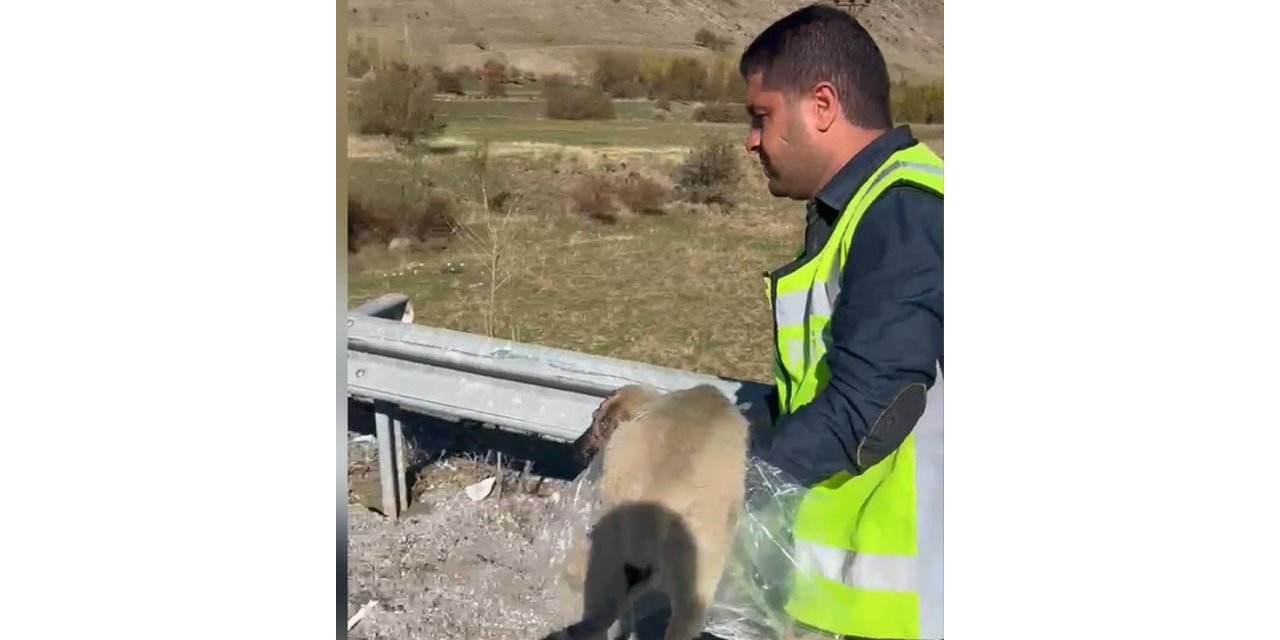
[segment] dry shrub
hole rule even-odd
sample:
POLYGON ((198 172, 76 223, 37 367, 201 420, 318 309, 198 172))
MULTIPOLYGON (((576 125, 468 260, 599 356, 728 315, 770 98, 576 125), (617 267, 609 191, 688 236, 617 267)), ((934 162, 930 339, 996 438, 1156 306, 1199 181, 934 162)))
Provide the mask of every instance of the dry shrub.
POLYGON ((654 179, 632 171, 619 184, 617 190, 618 199, 632 212, 641 214, 658 215, 665 213, 665 205, 671 200, 671 193, 668 187, 654 179))
POLYGON ((736 188, 742 174, 742 164, 734 144, 723 136, 707 135, 689 153, 676 172, 677 196, 684 201, 700 204, 717 204, 731 208, 735 202, 736 188))
POLYGON ((662 75, 657 81, 659 85, 656 89, 658 93, 677 100, 694 101, 703 99, 706 95, 710 84, 706 65, 698 59, 689 57, 680 57, 673 60, 662 75))
POLYGON ((895 83, 891 88, 890 98, 892 118, 896 122, 919 124, 943 124, 943 88, 942 84, 910 85, 903 83, 895 83))
POLYGON ((611 224, 616 223, 623 207, 632 213, 648 215, 661 215, 666 212, 665 207, 671 199, 671 189, 663 183, 636 171, 631 171, 625 174, 615 173, 610 169, 585 174, 573 183, 568 193, 571 209, 575 212, 596 220, 611 224))
POLYGON ((451 94, 461 96, 465 95, 461 74, 457 71, 447 71, 438 67, 432 68, 432 74, 436 82, 436 92, 444 94, 451 94))
POLYGON ((456 228, 456 222, 451 213, 453 205, 451 200, 442 194, 430 194, 425 202, 412 207, 407 206, 402 209, 399 218, 401 229, 401 235, 423 241, 451 236, 456 228))
POLYGON ((456 222, 451 213, 452 203, 448 197, 435 192, 416 202, 398 197, 362 193, 353 189, 348 198, 348 251, 353 252, 370 245, 385 245, 395 238, 400 237, 410 238, 419 242, 446 242, 455 234, 456 222))
POLYGON ((745 82, 739 73, 735 57, 724 53, 713 58, 710 66, 701 59, 689 56, 663 56, 651 55, 642 59, 640 80, 648 89, 648 97, 655 99, 661 97, 683 101, 744 102, 746 90, 745 82))
POLYGON ((374 71, 373 77, 363 81, 359 89, 358 102, 359 133, 371 135, 386 135, 402 143, 411 143, 420 138, 428 138, 440 133, 445 128, 435 112, 434 92, 435 88, 431 77, 423 69, 400 62, 396 62, 374 71))
POLYGON ((646 95, 646 89, 643 82, 640 57, 636 54, 610 51, 605 51, 598 54, 595 61, 596 66, 592 78, 592 85, 613 98, 624 99, 640 97, 646 95))
POLYGON ((654 107, 659 110, 669 112, 671 109, 671 101, 669 96, 662 94, 654 101, 654 107))
POLYGON ((616 116, 612 100, 598 88, 579 85, 570 85, 560 80, 543 84, 543 93, 545 101, 545 114, 549 119, 572 120, 613 120, 616 116))
POLYGON ((694 42, 698 45, 716 51, 725 51, 732 44, 732 40, 721 36, 706 27, 702 27, 696 32, 694 38, 694 42))
POLYGON ((495 60, 486 61, 481 72, 483 89, 483 95, 486 97, 502 97, 506 95, 505 83, 507 79, 507 69, 505 65, 495 60))
POLYGON ((719 123, 747 123, 751 120, 743 104, 710 103, 701 106, 696 109, 693 115, 695 121, 719 123))
POLYGON ((612 224, 618 221, 618 204, 614 196, 614 187, 612 181, 608 176, 598 173, 588 173, 579 178, 569 190, 569 198, 574 211, 605 223, 612 224))
POLYGON ((347 213, 348 253, 356 253, 362 247, 377 243, 384 243, 390 240, 395 235, 395 226, 392 220, 384 214, 367 209, 363 206, 358 198, 352 195, 348 195, 348 204, 347 213))
POLYGON ((564 74, 557 73, 555 74, 549 74, 541 78, 539 83, 541 96, 544 100, 549 99, 550 95, 565 88, 572 86, 575 84, 572 78, 564 74))
POLYGON ((718 102, 733 103, 744 103, 746 96, 746 84, 738 69, 735 61, 728 56, 719 56, 716 60, 714 66, 708 70, 707 87, 705 93, 705 99, 718 102))
POLYGON ((366 51, 355 46, 349 45, 347 61, 347 76, 353 78, 362 78, 372 67, 372 62, 366 51))

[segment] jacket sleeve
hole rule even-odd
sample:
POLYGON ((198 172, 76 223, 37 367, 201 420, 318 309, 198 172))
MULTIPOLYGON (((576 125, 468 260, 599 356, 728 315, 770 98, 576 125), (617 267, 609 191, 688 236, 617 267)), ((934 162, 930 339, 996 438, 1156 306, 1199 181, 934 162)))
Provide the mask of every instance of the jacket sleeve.
POLYGON ((942 198, 910 186, 896 186, 890 189, 864 214, 851 244, 831 322, 831 346, 825 355, 831 375, 828 383, 809 403, 779 421, 777 434, 763 458, 809 487, 842 470, 856 476, 895 450, 910 432, 924 409, 925 391, 932 385, 943 358, 943 285, 942 198))

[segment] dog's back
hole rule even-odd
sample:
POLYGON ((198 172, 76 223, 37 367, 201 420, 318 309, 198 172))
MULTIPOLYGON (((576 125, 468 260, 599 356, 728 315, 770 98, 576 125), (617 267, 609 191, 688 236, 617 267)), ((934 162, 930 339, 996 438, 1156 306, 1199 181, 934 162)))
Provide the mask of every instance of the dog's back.
POLYGON ((652 575, 646 586, 667 593, 674 607, 667 638, 694 638, 701 627, 702 611, 709 605, 733 540, 736 517, 742 505, 748 423, 737 408, 716 388, 704 385, 667 394, 648 402, 633 419, 620 425, 605 448, 601 489, 606 501, 619 515, 610 534, 620 537, 621 563, 652 575), (632 508, 628 505, 661 505, 658 509, 632 508))
POLYGON ((740 412, 721 391, 710 385, 701 385, 649 398, 631 419, 620 424, 603 449, 601 490, 606 499, 661 502, 680 512, 698 502, 713 503, 725 502, 729 495, 714 495, 699 501, 700 491, 741 493, 746 454, 747 422, 740 412))
POLYGON ((736 517, 742 507, 748 433, 747 420, 725 395, 713 386, 704 385, 664 394, 640 385, 630 385, 615 392, 594 414, 591 428, 577 442, 581 455, 600 455, 601 471, 598 483, 602 514, 591 535, 589 567, 586 548, 570 554, 566 577, 583 589, 583 618, 550 638, 605 638, 606 630, 641 592, 652 588, 668 594, 673 608, 667 631, 667 640, 691 640, 699 635, 706 606, 710 604, 733 539, 736 517), (587 585, 580 583, 585 569, 587 585))

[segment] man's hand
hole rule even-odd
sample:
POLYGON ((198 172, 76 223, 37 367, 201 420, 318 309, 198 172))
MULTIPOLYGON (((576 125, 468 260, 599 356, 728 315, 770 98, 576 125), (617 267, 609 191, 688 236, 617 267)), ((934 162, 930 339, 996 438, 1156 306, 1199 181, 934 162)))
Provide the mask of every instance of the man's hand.
POLYGON ((749 446, 748 453, 755 457, 765 457, 777 433, 774 423, 772 411, 770 405, 771 397, 766 396, 740 402, 736 406, 748 422, 749 436, 749 446))

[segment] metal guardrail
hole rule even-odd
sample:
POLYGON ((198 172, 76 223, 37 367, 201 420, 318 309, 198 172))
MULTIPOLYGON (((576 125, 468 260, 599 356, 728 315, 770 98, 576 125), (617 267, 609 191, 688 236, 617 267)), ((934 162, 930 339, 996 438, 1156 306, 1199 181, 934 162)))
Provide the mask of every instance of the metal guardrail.
POLYGON ((608 393, 625 384, 642 383, 667 391, 710 383, 740 404, 760 399, 771 390, 767 385, 529 344, 413 324, 402 321, 409 298, 399 294, 388 294, 355 308, 348 317, 348 398, 373 403, 376 419, 384 513, 395 517, 408 506, 404 483, 404 451, 402 427, 395 416, 400 409, 450 420, 474 421, 536 437, 572 442, 587 428, 591 414, 608 393))

